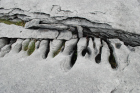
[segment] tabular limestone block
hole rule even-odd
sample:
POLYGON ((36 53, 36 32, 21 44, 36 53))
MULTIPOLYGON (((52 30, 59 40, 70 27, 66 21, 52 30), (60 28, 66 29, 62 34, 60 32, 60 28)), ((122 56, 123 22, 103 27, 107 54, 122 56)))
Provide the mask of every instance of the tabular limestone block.
POLYGON ((7 37, 11 38, 9 37, 14 38, 44 38, 55 39, 58 35, 58 31, 56 30, 51 31, 53 30, 50 31, 49 29, 38 29, 38 31, 35 30, 25 29, 23 27, 14 25, 8 25, 1 23, 0 24, 1 29, 0 27, 0 34, 1 32, 0 37, 7 37))
MULTIPOLYGON (((60 39, 69 40, 73 38, 77 38, 77 36, 74 37, 74 36, 71 31, 67 30, 58 31, 58 30, 42 29, 42 28, 34 30, 35 29, 25 29, 22 27, 14 25, 8 25, 1 23, 0 24, 1 29, 0 27, 0 34, 1 32, 0 37, 16 38, 24 38, 22 39, 27 38, 38 38, 36 39, 40 38, 44 39, 42 38, 53 39, 57 39, 55 38, 60 39)), ((2 41, 0 41, 0 42, 4 42, 2 41)))
POLYGON ((61 30, 65 30, 68 29, 68 26, 67 26, 63 24, 40 24, 40 21, 42 20, 38 19, 34 19, 30 21, 25 24, 25 28, 28 28, 26 29, 31 28, 42 28, 46 29, 44 28, 49 29, 61 30))
POLYGON ((72 39, 72 35, 73 37, 72 32, 71 32, 67 30, 63 30, 65 31, 61 31, 57 38, 57 39, 61 39, 68 40, 72 39))
POLYGON ((25 28, 30 28, 39 24, 40 20, 41 19, 35 19, 30 21, 25 24, 25 28))

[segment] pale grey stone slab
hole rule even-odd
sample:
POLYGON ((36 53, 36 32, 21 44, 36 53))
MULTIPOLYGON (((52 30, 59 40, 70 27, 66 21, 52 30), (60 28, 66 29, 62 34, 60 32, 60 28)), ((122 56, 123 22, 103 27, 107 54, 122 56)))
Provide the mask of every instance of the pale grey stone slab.
MULTIPOLYGON (((49 44, 48 40, 41 40, 41 43, 36 42, 36 45, 40 47, 36 48, 32 55, 28 56, 24 56, 22 49, 19 53, 15 52, 4 57, 0 58, 0 76, 1 74, 0 81, 1 85, 0 86, 0 92, 4 93, 4 91, 12 91, 16 93, 20 92, 25 93, 29 92, 34 93, 34 89, 35 90, 40 93, 41 92, 52 92, 60 93, 64 92, 71 93, 79 93, 77 92, 84 93, 105 93, 103 92, 108 93, 114 92, 118 93, 123 92, 128 92, 132 91, 132 93, 137 92, 139 92, 139 83, 140 85, 139 77, 140 65, 138 61, 139 61, 139 54, 134 52, 130 52, 128 59, 129 64, 123 69, 121 69, 124 63, 120 62, 120 65, 118 65, 118 69, 112 69, 108 60, 108 58, 110 54, 110 50, 106 42, 102 41, 103 46, 102 51, 101 62, 97 64, 94 59, 95 59, 96 55, 94 51, 95 51, 93 45, 94 42, 90 37, 88 47, 86 38, 82 38, 77 42, 76 38, 69 41, 66 41, 65 45, 64 50, 55 57, 49 60, 43 59, 43 54, 45 57, 46 50, 49 49, 48 43, 49 44), (77 54, 77 59, 73 66, 72 64, 71 66, 71 61, 73 48, 76 44, 78 49, 77 54), (90 54, 86 53, 85 57, 81 54, 82 52, 87 46, 91 52, 90 54), (16 88, 15 85, 19 85, 16 88)), ((123 43, 121 47, 114 50, 116 52, 120 52, 125 50, 124 47, 123 43)), ((121 42, 117 40, 112 40, 111 44, 116 48, 115 44, 121 42)), ((29 41, 28 39, 22 42, 23 45, 26 45, 29 41)), ((13 46, 19 42, 19 40, 12 45, 13 46)), ((10 50, 13 51, 14 47, 10 50)))
POLYGON ((35 30, 31 29, 33 30, 22 28, 24 27, 13 25, 8 25, 1 23, 0 26, 0 34, 1 32, 0 37, 16 38, 47 38, 54 39, 58 36, 59 32, 56 30, 42 29, 35 30))
POLYGON ((83 37, 83 28, 81 26, 77 26, 78 34, 79 39, 80 38, 83 37))
POLYGON ((47 24, 40 24, 41 20, 39 19, 34 19, 30 21, 25 24, 25 28, 27 29, 34 28, 39 28, 46 29, 44 28, 49 29, 61 30, 65 30, 68 29, 68 26, 67 26, 63 24, 53 24, 55 23, 47 24))
MULTIPOLYGON (((125 31, 127 32, 131 32, 135 33, 140 34, 139 29, 140 29, 139 22, 135 20, 140 20, 139 14, 140 12, 139 8, 140 8, 138 0, 131 1, 125 0, 126 1, 118 0, 113 0, 115 1, 109 0, 105 1, 101 0, 102 1, 95 0, 93 1, 89 0, 85 2, 86 1, 77 1, 73 0, 69 2, 70 1, 61 0, 61 2, 59 1, 52 1, 54 2, 47 0, 40 0, 30 1, 26 0, 22 1, 14 0, 9 1, 1 0, 0 2, 0 6, 4 8, 4 9, 8 9, 17 8, 21 9, 25 11, 43 13, 49 14, 52 16, 57 18, 58 17, 66 17, 64 18, 71 17, 77 17, 84 18, 91 21, 92 22, 107 24, 111 26, 116 29, 120 29, 125 31), (77 7, 77 2, 80 5, 78 6, 77 7), (100 7, 101 6, 103 7, 100 7)), ((33 18, 38 17, 38 13, 37 16, 31 18, 33 18)), ((42 17, 41 15, 40 17, 42 17)))
POLYGON ((67 30, 63 30, 65 31, 60 31, 58 36, 57 39, 61 39, 68 40, 72 39, 72 32, 67 30))

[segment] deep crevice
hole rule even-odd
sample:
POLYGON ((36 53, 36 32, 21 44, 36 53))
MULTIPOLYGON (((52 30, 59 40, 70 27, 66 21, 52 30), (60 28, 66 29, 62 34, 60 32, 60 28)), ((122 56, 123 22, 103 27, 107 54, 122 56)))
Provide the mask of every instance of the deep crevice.
POLYGON ((48 45, 46 46, 47 48, 45 54, 45 58, 43 59, 47 58, 48 55, 50 50, 50 41, 52 40, 48 40, 48 45))
POLYGON ((96 63, 100 63, 101 61, 101 56, 103 44, 102 43, 102 39, 100 40, 101 42, 101 44, 98 55, 95 57, 95 59, 96 63))
POLYGON ((91 53, 88 47, 86 48, 82 51, 82 56, 85 56, 86 54, 86 53, 90 55, 91 53))
POLYGON ((115 69, 117 68, 117 64, 115 58, 112 51, 111 53, 110 51, 109 62, 110 63, 112 68, 115 69))
POLYGON ((91 30, 87 27, 83 27, 83 33, 83 37, 92 37, 89 35, 84 33, 85 32, 91 32, 91 30))
POLYGON ((77 27, 75 27, 75 31, 72 31, 73 36, 75 33, 79 39, 79 36, 77 27))
POLYGON ((60 51, 63 52, 64 48, 65 48, 65 44, 66 40, 64 40, 63 43, 63 45, 60 51))
POLYGON ((71 61, 70 65, 72 68, 75 63, 77 59, 77 43, 74 48, 73 47, 74 52, 71 58, 71 61))
POLYGON ((83 28, 83 26, 90 27, 97 27, 101 28, 99 27, 103 28, 101 27, 106 28, 112 28, 111 25, 110 25, 106 23, 102 23, 92 22, 89 20, 85 18, 79 17, 69 17, 66 19, 61 20, 58 22, 65 24, 70 25, 72 24, 68 24, 72 21, 72 22, 76 22, 72 25, 81 25, 83 28))
POLYGON ((12 44, 16 42, 17 40, 17 38, 11 38, 9 43, 12 44))
POLYGON ((8 44, 10 44, 11 38, 7 38, 8 42, 8 44))
MULTIPOLYGON (((70 26, 79 25, 83 27, 92 28, 96 29, 96 31, 88 32, 86 32, 85 30, 84 35, 85 33, 93 37, 94 36, 102 38, 117 38, 124 42, 124 44, 134 46, 139 46, 140 44, 140 40, 139 42, 140 36, 140 35, 135 33, 128 32, 122 31, 124 30, 116 29, 112 28, 112 26, 106 23, 103 23, 93 22, 85 18, 79 17, 69 17, 65 19, 59 20, 52 19, 54 18, 49 16, 51 15, 49 14, 48 14, 41 12, 31 12, 23 10, 19 8, 10 8, 13 10, 8 9, 4 9, 2 6, 0 9, 3 10, 10 10, 10 12, 8 13, 0 13, 1 14, 7 19, 9 17, 14 15, 19 16, 17 15, 25 16, 25 18, 23 18, 23 22, 24 20, 26 23, 26 19, 33 19, 30 17, 31 16, 25 15, 25 13, 21 13, 21 15, 20 12, 25 12, 23 11, 34 14, 35 15, 46 15, 48 19, 50 18, 51 23, 55 23, 55 21, 57 21, 56 23, 59 23, 64 24, 68 26, 70 26), (19 12, 19 13, 13 13, 13 15, 9 15, 14 11, 15 11, 15 10, 19 12), (29 17, 31 18, 28 18, 29 17)), ((19 18, 20 20, 20 17, 16 17, 19 18)), ((39 17, 38 19, 40 19, 39 17)))
MULTIPOLYGON (((33 26, 31 27, 27 28, 29 29, 36 30, 40 29, 40 27, 33 26)), ((41 29, 43 29, 42 27, 41 29)))
POLYGON ((91 54, 89 48, 88 47, 89 41, 89 37, 86 37, 86 41, 87 39, 86 43, 87 41, 85 49, 82 50, 82 56, 85 56, 87 54, 85 53, 91 54))
POLYGON ((115 58, 113 51, 113 48, 110 42, 106 39, 104 41, 106 42, 110 50, 110 54, 109 59, 108 59, 110 64, 113 69, 117 69, 118 65, 115 58))

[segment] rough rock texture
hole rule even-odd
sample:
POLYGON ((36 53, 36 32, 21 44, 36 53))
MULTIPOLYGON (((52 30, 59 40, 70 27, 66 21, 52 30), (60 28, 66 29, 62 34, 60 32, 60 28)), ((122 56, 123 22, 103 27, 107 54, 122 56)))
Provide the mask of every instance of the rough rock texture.
POLYGON ((40 16, 41 15, 37 15, 43 13, 49 14, 52 17, 59 17, 56 19, 65 19, 68 17, 79 17, 88 19, 92 21, 93 22, 102 23, 106 23, 114 28, 119 29, 130 32, 139 33, 140 26, 139 22, 140 18, 139 16, 140 11, 139 0, 132 0, 134 1, 126 0, 104 0, 85 0, 80 1, 76 0, 66 0, 68 1, 63 0, 59 1, 55 0, 53 2, 50 0, 33 0, 35 1, 29 0, 21 0, 23 1, 15 0, 10 0, 4 1, 6 0, 1 0, 0 3, 0 7, 5 9, 0 11, 3 13, 9 13, 10 11, 10 14, 23 14, 20 16, 27 16, 32 19, 41 17, 42 18, 48 18, 47 15, 43 14, 40 16), (31 14, 34 12, 35 12, 39 14, 33 15, 31 14), (15 10, 12 9, 15 8, 19 8, 15 10), (4 10, 6 9, 11 9, 9 10, 4 10), (32 12, 30 13, 27 12, 32 12))
POLYGON ((85 32, 84 34, 94 37, 94 36, 102 38, 117 38, 124 42, 128 45, 135 46, 139 46, 140 44, 140 40, 139 42, 140 36, 140 31, 139 33, 140 26, 139 21, 140 17, 139 16, 140 10, 139 1, 135 0, 131 1, 125 0, 116 0, 110 1, 112 0, 100 1, 94 0, 93 2, 92 0, 80 1, 80 2, 78 6, 74 4, 78 2, 74 0, 69 2, 70 1, 65 1, 61 0, 61 2, 55 1, 52 2, 48 0, 47 1, 43 0, 30 1, 26 0, 23 1, 13 0, 8 1, 2 0, 0 2, 1 7, 0 10, 0 18, 3 19, 7 19, 12 21, 21 20, 27 22, 25 26, 25 28, 32 29, 40 28, 54 30, 67 30, 74 31, 72 32, 78 31, 78 37, 82 37, 83 33, 81 31, 85 32), (84 31, 85 27, 89 29, 89 31, 85 30, 84 31), (84 7, 88 5, 88 7, 84 7))
POLYGON ((0 23, 0 93, 140 93, 140 30, 139 32, 140 26, 140 4, 138 0, 78 0, 18 0, 0 0, 0 19, 4 19, 13 21, 17 22, 22 21, 26 22, 25 27, 18 26, 14 25, 7 25, 3 23, 0 23))
POLYGON ((5 54, 0 59, 0 93, 47 93, 87 93, 140 93, 140 64, 138 61, 140 60, 139 53, 132 51, 120 41, 116 39, 117 40, 110 40, 109 43, 113 49, 116 61, 118 65, 116 68, 112 68, 110 63, 108 59, 110 55, 110 50, 107 43, 104 41, 101 43, 100 39, 96 38, 94 40, 90 38, 88 43, 86 38, 81 38, 78 42, 76 38, 65 42, 65 46, 61 50, 54 58, 53 53, 57 50, 60 45, 61 47, 62 41, 60 40, 55 40, 48 42, 50 40, 37 40, 35 44, 35 50, 29 57, 26 50, 24 50, 27 45, 31 42, 33 42, 28 39, 19 39, 14 43, 9 45, 5 45, 3 49, 0 52, 0 54, 5 54), (96 62, 96 57, 100 50, 97 46, 102 46, 101 58, 99 63, 96 62), (73 64, 74 47, 77 46, 77 57, 73 64), (2 51, 9 46, 11 47, 10 52, 7 48, 8 52, 2 51), (84 54, 83 52, 86 48, 87 50, 84 54))

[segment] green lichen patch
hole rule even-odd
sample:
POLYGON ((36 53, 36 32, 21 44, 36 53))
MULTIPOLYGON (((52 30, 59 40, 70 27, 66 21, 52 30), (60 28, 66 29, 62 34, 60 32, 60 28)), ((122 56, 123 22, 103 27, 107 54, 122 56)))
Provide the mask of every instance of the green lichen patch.
POLYGON ((28 47, 27 53, 29 56, 34 52, 35 48, 35 40, 31 41, 28 47))
POLYGON ((19 26, 23 26, 24 27, 25 26, 25 22, 23 21, 13 22, 9 20, 4 19, 0 19, 0 23, 4 23, 9 25, 13 24, 19 26))
POLYGON ((24 43, 23 50, 26 51, 28 50, 29 42, 30 44, 30 39, 25 42, 24 43))
POLYGON ((26 51, 28 50, 28 47, 29 43, 28 43, 24 46, 23 50, 26 51))
POLYGON ((59 54, 59 53, 61 50, 64 45, 65 47, 65 40, 60 47, 59 47, 57 51, 55 51, 53 57, 54 57, 59 54))

